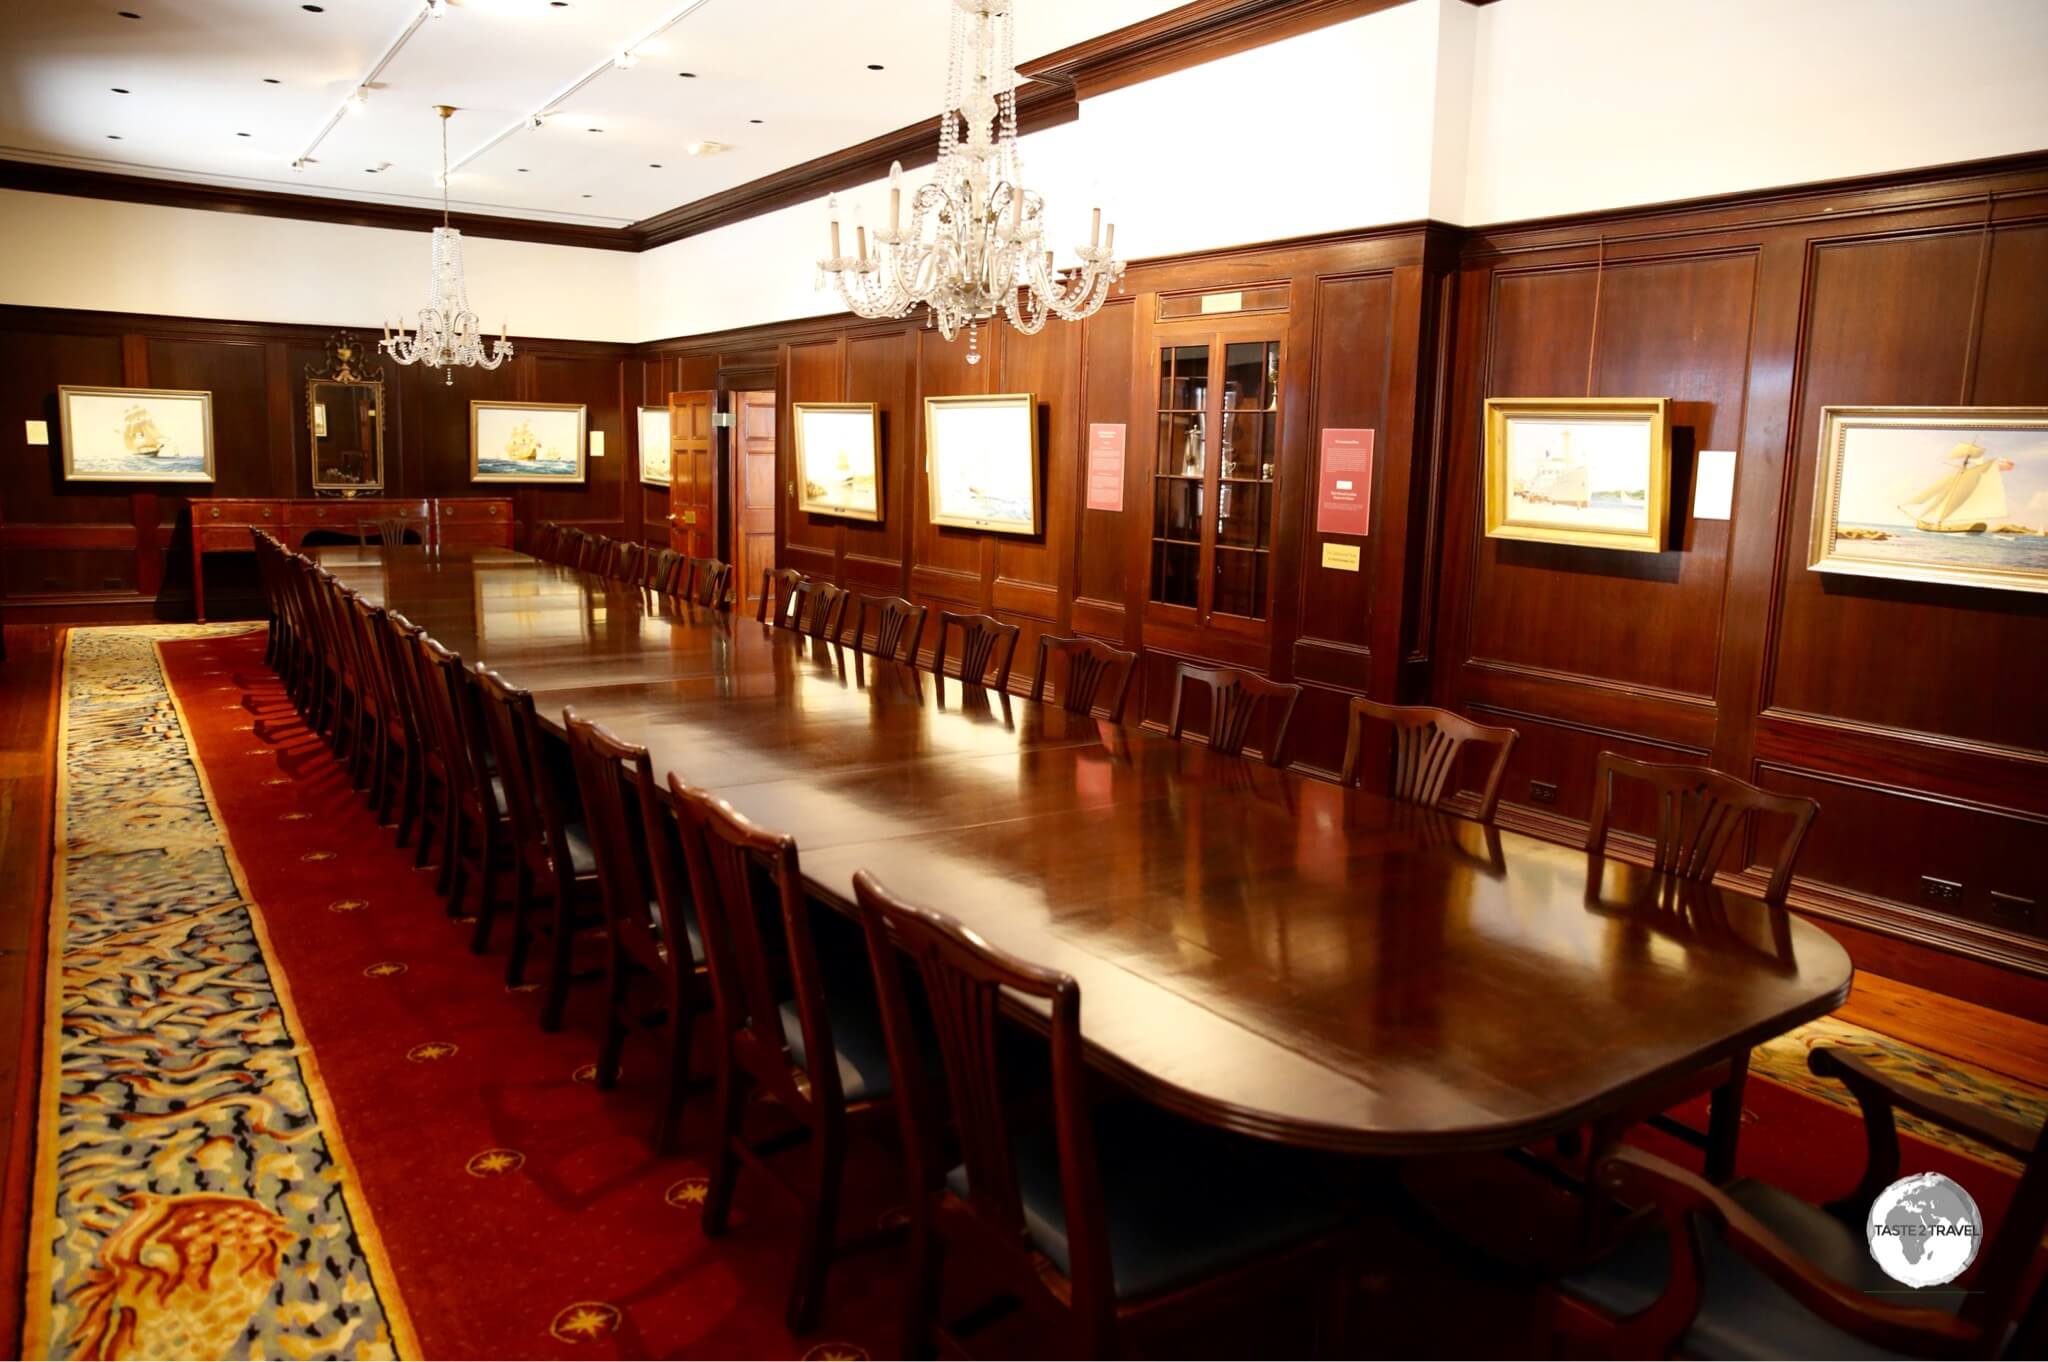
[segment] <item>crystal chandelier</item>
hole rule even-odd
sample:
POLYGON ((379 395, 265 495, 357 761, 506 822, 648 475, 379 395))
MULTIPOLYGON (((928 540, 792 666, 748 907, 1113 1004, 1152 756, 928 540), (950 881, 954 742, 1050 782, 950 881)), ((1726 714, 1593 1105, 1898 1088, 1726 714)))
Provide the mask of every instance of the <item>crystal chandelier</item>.
POLYGON ((442 123, 442 171, 440 179, 444 203, 444 225, 432 231, 431 302, 419 312, 417 331, 408 337, 402 319, 395 339, 386 323, 380 348, 401 365, 421 364, 445 369, 445 383, 452 384, 454 366, 495 369, 514 353, 503 330, 487 358, 477 316, 468 306, 462 259, 461 233, 449 225, 447 129, 453 106, 435 106, 442 123))
POLYGON ((856 255, 843 256, 836 198, 832 201, 831 256, 819 261, 818 288, 830 274, 850 310, 862 317, 904 317, 922 303, 932 324, 950 341, 963 326, 970 328, 968 363, 978 363, 978 326, 1002 313, 1018 331, 1034 335, 1052 315, 1072 322, 1095 314, 1126 267, 1113 257, 1114 225, 1104 234, 1100 208, 1094 210, 1090 244, 1076 249, 1080 264, 1055 270, 1053 252, 1044 248, 1044 197, 1022 187, 1017 137, 1012 0, 954 0, 949 69, 935 177, 914 192, 908 228, 902 224, 902 167, 891 165, 889 226, 875 232, 876 252, 870 257, 865 227, 856 227, 856 255))

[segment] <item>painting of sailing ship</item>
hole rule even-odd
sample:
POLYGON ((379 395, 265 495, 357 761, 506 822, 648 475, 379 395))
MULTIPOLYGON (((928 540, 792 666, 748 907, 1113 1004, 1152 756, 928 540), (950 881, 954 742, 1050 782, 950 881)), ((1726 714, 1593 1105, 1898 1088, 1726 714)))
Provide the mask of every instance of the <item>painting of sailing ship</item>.
POLYGON ((666 487, 670 485, 672 450, 670 415, 667 406, 639 406, 638 411, 638 426, 641 478, 643 483, 666 487))
POLYGON ((210 392, 201 391, 100 388, 65 386, 58 389, 65 479, 78 481, 211 482, 214 478, 210 392))
POLYGON ((800 510, 809 513, 876 521, 882 520, 878 469, 879 417, 876 403, 798 403, 791 406, 800 510))
POLYGON ((1037 535, 1038 473, 1037 408, 1032 393, 965 397, 926 398, 926 448, 929 514, 933 524, 1025 535, 1037 535))
POLYGON ((1662 548, 1668 457, 1664 398, 1637 399, 1491 399, 1487 404, 1487 532, 1491 536, 1655 552, 1662 548))
POLYGON ((472 482, 584 482, 587 440, 586 408, 579 404, 559 404, 471 401, 472 482))
POLYGON ((1815 570, 2017 590, 2048 591, 2048 409, 1824 407, 1809 567, 1815 570))

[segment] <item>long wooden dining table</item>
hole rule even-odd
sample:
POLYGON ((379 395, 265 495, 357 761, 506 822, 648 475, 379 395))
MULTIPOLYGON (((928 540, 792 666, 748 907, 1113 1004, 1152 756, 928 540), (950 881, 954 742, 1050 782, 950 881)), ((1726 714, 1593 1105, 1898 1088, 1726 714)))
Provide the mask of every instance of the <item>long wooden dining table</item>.
POLYGON ((504 550, 326 547, 312 553, 340 582, 529 691, 554 727, 567 707, 650 750, 655 770, 716 793, 756 823, 794 836, 808 885, 820 901, 848 909, 854 872, 866 868, 900 897, 955 916, 996 946, 1077 979, 1091 1062, 1154 1102, 1194 1119, 1292 1144, 1384 1156, 1510 1148, 1628 1109, 1668 1083, 1831 1011, 1846 999, 1853 969, 1834 938, 1782 909, 1729 889, 1673 881, 1640 867, 1307 777, 882 660, 729 612, 695 607, 504 550))

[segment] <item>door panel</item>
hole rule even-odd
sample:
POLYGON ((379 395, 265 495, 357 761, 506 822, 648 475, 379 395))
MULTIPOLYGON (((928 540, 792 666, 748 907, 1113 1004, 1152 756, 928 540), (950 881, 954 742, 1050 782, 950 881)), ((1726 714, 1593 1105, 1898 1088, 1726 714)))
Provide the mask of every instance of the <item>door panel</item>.
POLYGON ((716 557, 716 488, 712 415, 715 409, 715 393, 706 390, 671 393, 669 397, 672 459, 669 514, 670 548, 694 557, 716 557))
POLYGON ((774 565, 774 525, 776 490, 776 392, 769 390, 734 393, 733 447, 735 451, 734 524, 730 540, 739 587, 746 609, 751 610, 759 595, 762 572, 774 565))

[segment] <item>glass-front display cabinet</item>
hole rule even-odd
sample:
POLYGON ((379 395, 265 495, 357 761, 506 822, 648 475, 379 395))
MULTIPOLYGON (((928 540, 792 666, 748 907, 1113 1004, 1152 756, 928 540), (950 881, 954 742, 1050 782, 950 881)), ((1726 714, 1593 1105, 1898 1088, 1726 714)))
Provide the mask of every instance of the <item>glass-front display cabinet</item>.
POLYGON ((1156 605, 1192 612, 1185 622, 1263 637, 1270 608, 1272 533, 1276 512, 1282 317, 1249 318, 1227 330, 1189 331, 1161 326, 1157 354, 1158 391, 1151 508, 1150 600, 1156 605))

